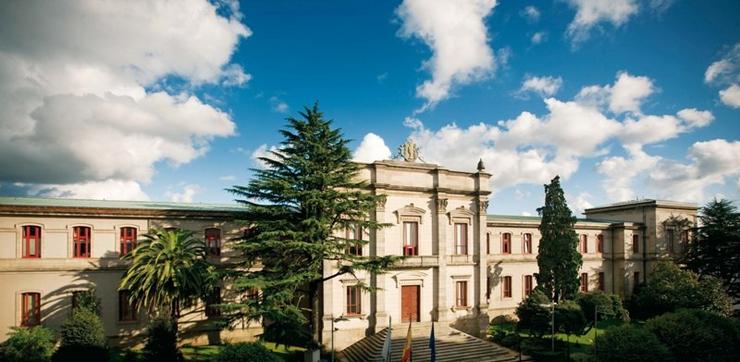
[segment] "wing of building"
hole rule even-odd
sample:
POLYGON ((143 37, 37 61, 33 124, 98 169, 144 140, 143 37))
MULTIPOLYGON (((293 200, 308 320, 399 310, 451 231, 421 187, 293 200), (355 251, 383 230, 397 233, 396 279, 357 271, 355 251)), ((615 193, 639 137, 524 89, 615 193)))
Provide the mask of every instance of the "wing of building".
MULTIPOLYGON (((387 196, 371 217, 390 226, 377 231, 353 230, 351 236, 369 241, 362 247, 347 251, 369 256, 404 255, 404 260, 387 273, 375 276, 364 274, 335 278, 325 283, 322 298, 324 327, 335 321, 335 348, 340 349, 387 326, 389 316, 394 323, 439 321, 475 335, 483 334, 491 318, 512 313, 519 302, 535 287, 536 259, 540 238, 538 217, 488 215, 491 176, 480 163, 476 172, 455 171, 432 164, 390 160, 364 164, 358 177, 366 181, 370 192, 387 196), (360 281, 378 288, 372 294, 356 287, 360 281)), ((102 318, 109 337, 124 342, 144 330, 146 317, 127 307, 125 294, 116 287, 125 268, 119 257, 131 249, 132 240, 152 228, 178 227, 198 232, 208 241, 214 262, 225 262, 236 256, 229 247, 231 240, 243 234, 242 226, 234 221, 240 209, 234 205, 219 205, 0 197, 0 342, 12 327, 36 322, 56 328, 69 314, 76 292, 94 286, 102 302, 102 318)), ((683 219, 695 225, 697 205, 659 200, 638 200, 588 209, 576 225, 584 262, 581 271, 581 291, 602 290, 629 297, 634 286, 645 278, 655 261, 676 257, 688 236, 683 219)), ((250 339, 262 331, 259 325, 244 323, 231 330, 214 332, 207 304, 195 307, 183 323, 191 342, 198 343, 219 337, 231 340, 250 339)), ((324 275, 332 275, 338 265, 325 262, 324 275)), ((226 285, 216 300, 232 298, 226 285)), ((332 330, 324 328, 324 340, 328 346, 332 330)))

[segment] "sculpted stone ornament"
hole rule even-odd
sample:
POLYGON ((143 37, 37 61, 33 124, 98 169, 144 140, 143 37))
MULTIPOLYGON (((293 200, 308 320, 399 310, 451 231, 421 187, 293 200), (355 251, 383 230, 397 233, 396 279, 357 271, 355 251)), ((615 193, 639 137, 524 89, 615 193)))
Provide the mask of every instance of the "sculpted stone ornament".
POLYGON ((415 144, 413 140, 409 138, 405 143, 398 147, 398 156, 407 162, 416 162, 417 159, 423 161, 419 153, 419 147, 415 144))

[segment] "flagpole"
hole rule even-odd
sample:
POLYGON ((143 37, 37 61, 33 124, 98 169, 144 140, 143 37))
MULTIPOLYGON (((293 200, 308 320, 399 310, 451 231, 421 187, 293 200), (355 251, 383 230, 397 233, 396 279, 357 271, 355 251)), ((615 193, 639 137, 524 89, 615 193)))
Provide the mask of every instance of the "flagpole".
MULTIPOLYGON (((392 333, 391 332, 392 326, 392 317, 389 313, 389 319, 388 334, 392 333)), ((391 362, 392 360, 392 345, 389 346, 388 358, 388 362, 391 362)))

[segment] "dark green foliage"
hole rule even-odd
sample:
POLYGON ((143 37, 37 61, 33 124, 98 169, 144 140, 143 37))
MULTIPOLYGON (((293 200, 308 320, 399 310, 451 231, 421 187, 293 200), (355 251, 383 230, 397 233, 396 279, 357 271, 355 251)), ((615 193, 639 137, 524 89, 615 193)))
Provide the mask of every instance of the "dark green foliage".
POLYGON ((171 319, 161 318, 156 318, 150 322, 147 331, 147 339, 143 351, 143 360, 149 362, 176 361, 182 361, 183 357, 177 346, 177 332, 171 319))
POLYGON ((615 320, 628 321, 629 319, 629 314, 625 308, 619 295, 615 294, 609 294, 599 291, 592 291, 594 292, 583 293, 579 294, 576 299, 588 321, 593 324, 594 312, 598 308, 598 320, 617 319, 615 320))
MULTIPOLYGON (((346 274, 353 275, 360 270, 368 270, 371 274, 383 272, 399 258, 392 257, 351 256, 346 250, 357 242, 340 236, 345 228, 359 226, 366 232, 385 226, 375 221, 371 216, 376 206, 384 196, 366 191, 366 184, 354 178, 361 166, 352 162, 352 155, 340 130, 331 127, 331 121, 324 119, 318 105, 300 112, 301 119, 288 118, 288 128, 279 131, 285 139, 268 157, 260 158, 266 168, 253 170, 256 176, 245 186, 235 186, 229 189, 245 207, 243 215, 245 224, 251 226, 247 236, 235 246, 242 252, 245 261, 239 267, 246 269, 261 263, 262 269, 252 273, 234 273, 234 286, 237 291, 245 292, 254 288, 261 290, 261 297, 230 304, 224 311, 234 319, 244 317, 268 321, 266 336, 288 336, 297 332, 296 326, 306 326, 310 324, 314 343, 320 340, 319 331, 321 316, 319 301, 321 286, 324 281, 346 274), (338 273, 325 277, 322 273, 325 260, 341 266, 338 273), (270 330, 285 327, 292 329, 285 331, 270 330), (307 321, 304 311, 311 317, 307 321)), ((370 241, 366 239, 359 244, 366 244, 370 241)))
POLYGON ((259 343, 238 343, 225 345, 217 356, 215 357, 214 362, 240 362, 244 361, 267 362, 281 362, 282 360, 273 354, 263 345, 259 343))
POLYGON ((596 360, 602 362, 654 362, 673 361, 672 357, 667 347, 660 342, 656 336, 643 328, 627 324, 607 330, 605 334, 597 337, 596 344, 596 360))
POLYGON ((564 300, 559 303, 555 308, 555 317, 556 329, 568 335, 581 335, 586 332, 586 328, 589 324, 580 306, 576 301, 564 300))
POLYGON ((90 311, 98 315, 102 314, 101 313, 101 300, 97 297, 95 288, 91 288, 86 291, 79 291, 74 294, 75 298, 75 310, 71 311, 74 313, 76 309, 77 310, 82 309, 90 311))
POLYGON ((60 330, 61 346, 65 347, 80 346, 86 346, 105 347, 107 342, 104 328, 100 317, 93 311, 86 309, 76 309, 72 314, 62 325, 60 330))
POLYGON ((66 346, 61 346, 52 356, 52 362, 74 362, 85 361, 106 362, 110 360, 109 349, 103 346, 85 345, 68 345, 66 346))
POLYGON ((549 299, 541 290, 535 289, 529 296, 518 305, 515 312, 519 320, 517 324, 518 329, 529 331, 529 333, 535 336, 540 337, 551 331, 551 312, 548 308, 541 305, 550 303, 549 299))
POLYGON ((7 362, 45 362, 50 361, 56 342, 56 336, 53 330, 40 326, 29 328, 13 328, 9 338, 0 345, 0 361, 7 362))
POLYGON ((735 320, 712 313, 700 310, 681 310, 674 313, 670 313, 648 320, 645 325, 646 329, 656 335, 660 341, 669 348, 676 360, 689 361, 735 361, 740 355, 740 324, 735 320))
POLYGON ((727 315, 731 314, 731 305, 729 297, 725 293, 720 281, 713 277, 709 276, 700 280, 696 274, 690 271, 682 270, 675 264, 671 262, 660 262, 655 265, 653 272, 649 275, 646 283, 637 288, 629 303, 631 316, 638 319, 646 319, 683 308, 701 309, 727 315))
POLYGON ((539 272, 535 274, 538 286, 553 301, 558 302, 564 299, 571 299, 575 297, 579 286, 578 272, 582 264, 582 255, 577 251, 578 238, 574 228, 576 219, 567 205, 564 194, 559 182, 560 177, 556 176, 549 185, 545 185, 545 205, 537 210, 541 217, 540 231, 542 236, 539 246, 537 258, 539 272))
POLYGON ((727 294, 735 298, 740 298, 740 258, 736 257, 740 254, 740 214, 731 201, 714 199, 702 208, 699 217, 701 221, 701 226, 693 230, 693 238, 685 250, 682 261, 688 269, 697 273, 700 277, 713 276, 721 280, 727 294))

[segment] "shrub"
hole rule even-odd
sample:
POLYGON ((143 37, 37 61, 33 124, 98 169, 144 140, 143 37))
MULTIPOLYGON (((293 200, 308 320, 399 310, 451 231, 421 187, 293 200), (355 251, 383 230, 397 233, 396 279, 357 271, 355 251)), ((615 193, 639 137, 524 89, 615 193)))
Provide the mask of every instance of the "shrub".
POLYGON ((677 360, 694 361, 705 361, 710 356, 713 361, 728 361, 737 360, 737 356, 740 355, 740 329, 737 322, 723 316, 700 310, 682 310, 677 312, 665 314, 647 321, 645 325, 646 329, 653 333, 662 343, 666 345, 677 360))
POLYGON ((629 320, 629 314, 624 308, 620 297, 616 294, 609 294, 599 291, 579 294, 576 300, 580 306, 587 320, 592 321, 595 310, 598 310, 598 314, 599 320, 614 319, 625 321, 629 320))
POLYGON ((627 324, 610 329, 603 335, 599 336, 596 340, 596 360, 606 362, 652 362, 671 361, 672 359, 667 347, 659 341, 657 337, 643 328, 627 324))
POLYGON ((249 361, 272 362, 279 362, 282 360, 274 355, 263 345, 259 343, 238 343, 234 344, 229 344, 224 346, 221 351, 214 360, 216 362, 234 362, 249 361))
POLYGON ((151 322, 147 329, 147 339, 143 351, 143 356, 145 361, 159 362, 166 361, 182 361, 183 357, 181 353, 177 348, 177 336, 175 327, 170 319, 162 318, 154 318, 151 322))
POLYGON ((45 362, 50 360, 56 344, 56 336, 53 330, 40 326, 29 328, 13 328, 9 338, 0 345, 0 361, 15 362, 45 362))
POLYGON ((70 317, 62 324, 60 332, 61 340, 61 347, 68 347, 87 346, 94 347, 106 347, 106 340, 105 331, 99 316, 89 309, 84 309, 80 308, 75 310, 70 317))
POLYGON ((81 291, 75 292, 74 296, 75 300, 75 307, 73 313, 78 310, 87 310, 99 315, 101 314, 101 300, 96 295, 96 290, 93 288, 91 288, 86 291, 81 291))
POLYGON ((584 333, 584 331, 588 324, 580 305, 574 301, 565 300, 556 306, 555 311, 555 317, 556 329, 568 335, 580 335, 584 333))
POLYGON ((70 362, 87 361, 106 362, 110 360, 109 351, 106 347, 102 346, 88 345, 65 345, 67 346, 62 346, 52 355, 52 362, 70 362))
POLYGON ((519 319, 517 326, 520 329, 526 330, 536 337, 540 337, 549 332, 550 328, 551 314, 547 307, 541 305, 550 303, 550 301, 544 293, 536 288, 529 296, 518 305, 515 313, 519 319))

